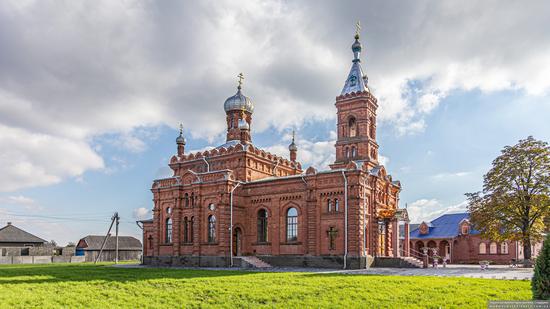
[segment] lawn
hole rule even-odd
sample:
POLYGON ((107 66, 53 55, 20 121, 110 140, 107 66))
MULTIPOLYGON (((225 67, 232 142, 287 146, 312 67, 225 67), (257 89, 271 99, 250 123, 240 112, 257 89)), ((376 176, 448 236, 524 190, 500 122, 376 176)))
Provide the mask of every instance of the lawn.
POLYGON ((109 265, 79 264, 52 264, 48 265, 18 265, 0 266, 0 308, 30 307, 49 308, 55 307, 74 308, 78 307, 97 308, 124 307, 130 308, 189 307, 281 307, 286 308, 309 307, 440 307, 486 307, 487 300, 526 300, 531 298, 529 282, 523 281, 459 278, 348 275, 303 273, 276 273, 167 269, 140 269, 116 268, 109 265))

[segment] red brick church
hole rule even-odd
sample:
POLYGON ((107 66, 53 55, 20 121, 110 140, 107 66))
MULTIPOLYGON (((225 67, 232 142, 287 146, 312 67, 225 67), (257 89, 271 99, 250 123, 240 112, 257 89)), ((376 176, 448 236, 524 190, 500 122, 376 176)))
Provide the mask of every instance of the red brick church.
POLYGON ((361 67, 360 54, 362 47, 357 33, 352 48, 354 57, 351 68, 342 91, 336 98, 337 126, 336 159, 329 170, 320 170, 310 167, 304 172, 300 163, 296 161, 298 148, 293 139, 289 146, 289 158, 274 155, 254 145, 251 134, 254 106, 252 100, 244 95, 240 81, 236 93, 225 101, 227 132, 226 143, 210 150, 194 153, 185 153, 186 141, 181 131, 177 140, 177 154, 172 157, 169 164, 174 173, 172 177, 155 180, 152 185, 153 201, 153 219, 143 221, 144 264, 157 265, 216 266, 240 265, 243 256, 255 256, 267 263, 279 266, 299 266, 361 268, 371 264, 377 257, 396 257, 409 254, 409 239, 403 241, 405 248, 399 248, 399 221, 405 221, 404 230, 408 236, 408 220, 406 210, 398 208, 401 185, 390 176, 379 162, 376 129, 377 100, 368 88, 368 80, 361 67))

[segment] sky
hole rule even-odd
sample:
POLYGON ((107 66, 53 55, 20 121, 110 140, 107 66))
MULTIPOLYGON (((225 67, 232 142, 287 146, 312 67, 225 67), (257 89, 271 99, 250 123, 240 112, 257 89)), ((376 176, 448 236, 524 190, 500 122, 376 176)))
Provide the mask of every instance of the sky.
POLYGON ((381 158, 391 176, 401 181, 400 207, 406 207, 413 222, 432 219, 444 213, 465 210, 465 193, 481 190, 483 177, 502 148, 530 135, 550 142, 550 25, 548 1, 494 1, 472 2, 431 1, 174 1, 36 1, 0 1, 0 227, 8 221, 40 237, 65 245, 89 234, 106 234, 113 212, 118 211, 121 217, 120 234, 141 236, 135 220, 150 217, 152 180, 172 175, 166 161, 175 153, 179 122, 183 123, 189 151, 215 146, 225 142, 224 100, 236 92, 237 73, 245 74, 243 91, 255 104, 252 131, 254 144, 274 153, 287 156, 292 130, 297 131, 298 158, 305 170, 309 165, 324 170, 334 159, 335 123, 335 97, 340 93, 353 59, 351 48, 357 20, 361 22, 362 66, 369 78, 369 87, 378 100, 378 138, 381 158))

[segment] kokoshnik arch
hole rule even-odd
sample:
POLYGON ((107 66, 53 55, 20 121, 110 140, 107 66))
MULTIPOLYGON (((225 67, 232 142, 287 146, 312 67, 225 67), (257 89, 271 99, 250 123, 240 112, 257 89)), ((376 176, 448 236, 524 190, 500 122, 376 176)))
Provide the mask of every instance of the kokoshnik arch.
POLYGON ((243 94, 241 73, 236 93, 224 102, 227 127, 227 142, 211 150, 195 153, 185 153, 186 141, 181 130, 176 140, 178 153, 172 157, 169 164, 174 173, 172 177, 155 180, 152 187, 154 205, 152 219, 143 221, 144 264, 157 265, 216 266, 230 266, 241 263, 240 256, 253 255, 273 265, 358 268, 365 267, 378 257, 409 256, 409 240, 405 239, 403 248, 399 248, 399 221, 405 221, 405 235, 409 235, 407 211, 398 207, 401 185, 399 181, 394 181, 379 162, 376 123, 377 100, 368 88, 368 79, 362 70, 360 56, 362 46, 357 32, 352 46, 353 56, 352 65, 341 94, 336 97, 337 125, 336 159, 329 170, 318 171, 311 166, 304 172, 300 163, 296 161, 298 148, 293 138, 289 148, 289 159, 272 154, 255 146, 252 141, 251 130, 254 107, 252 100, 243 94))

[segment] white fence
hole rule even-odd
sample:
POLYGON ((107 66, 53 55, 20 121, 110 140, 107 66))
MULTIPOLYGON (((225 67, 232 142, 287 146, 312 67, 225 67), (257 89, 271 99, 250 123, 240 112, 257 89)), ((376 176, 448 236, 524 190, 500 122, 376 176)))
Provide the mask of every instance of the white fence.
POLYGON ((0 256, 0 264, 38 264, 61 263, 80 263, 85 261, 85 256, 0 256))

